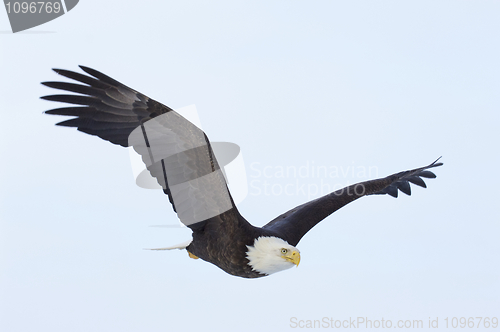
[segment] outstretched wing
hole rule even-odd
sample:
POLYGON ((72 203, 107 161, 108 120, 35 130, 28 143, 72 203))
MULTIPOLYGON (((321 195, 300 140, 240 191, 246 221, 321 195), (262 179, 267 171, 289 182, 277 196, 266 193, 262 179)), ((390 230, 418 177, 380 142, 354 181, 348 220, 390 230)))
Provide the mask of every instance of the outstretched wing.
POLYGON ((427 166, 394 174, 384 178, 358 183, 344 188, 299 206, 279 216, 264 226, 264 228, 278 233, 293 246, 297 245, 301 238, 311 229, 317 224, 328 216, 349 203, 363 196, 375 194, 388 194, 394 197, 398 197, 398 189, 407 195, 411 195, 410 183, 426 188, 426 185, 422 178, 434 178, 437 176, 428 169, 444 165, 438 162, 439 158, 435 161, 427 166))
POLYGON ((53 69, 59 74, 83 84, 60 82, 42 82, 45 86, 78 94, 60 94, 41 97, 46 100, 62 102, 81 106, 66 107, 54 109, 44 112, 48 114, 71 116, 76 117, 56 124, 60 126, 75 127, 80 131, 93 135, 124 147, 132 146, 141 156, 149 171, 162 187, 182 222, 187 226, 215 217, 235 208, 222 173, 215 157, 208 138, 204 132, 170 108, 91 68, 80 66, 90 76, 66 70, 53 69))

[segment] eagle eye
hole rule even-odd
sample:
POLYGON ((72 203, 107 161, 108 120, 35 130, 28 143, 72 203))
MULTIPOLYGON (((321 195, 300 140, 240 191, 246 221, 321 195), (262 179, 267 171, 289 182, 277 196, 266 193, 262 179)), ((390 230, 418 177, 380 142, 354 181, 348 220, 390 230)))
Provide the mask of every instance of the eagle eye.
POLYGON ((289 251, 287 249, 283 248, 282 247, 281 252, 283 254, 285 254, 289 251))

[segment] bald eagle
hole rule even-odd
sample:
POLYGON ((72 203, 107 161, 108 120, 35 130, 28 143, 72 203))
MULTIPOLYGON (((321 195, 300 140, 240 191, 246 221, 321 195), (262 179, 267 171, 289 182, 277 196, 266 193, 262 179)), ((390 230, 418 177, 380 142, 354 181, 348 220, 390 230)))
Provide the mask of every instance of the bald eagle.
POLYGON ((299 265, 301 253, 296 247, 303 236, 318 223, 343 206, 363 196, 387 194, 396 198, 399 191, 411 196, 410 183, 426 188, 423 178, 436 178, 435 174, 427 169, 443 165, 437 160, 427 166, 397 173, 386 177, 351 185, 296 207, 282 214, 262 227, 254 227, 240 214, 232 199, 208 138, 205 133, 170 108, 91 68, 79 66, 86 74, 54 68, 54 72, 80 83, 56 82, 41 82, 45 86, 77 94, 59 94, 40 97, 46 100, 80 105, 49 110, 45 114, 69 116, 75 117, 56 124, 60 126, 74 127, 85 133, 99 137, 114 144, 126 147, 132 146, 141 156, 149 171, 162 187, 179 219, 192 230, 192 239, 180 245, 161 249, 186 249, 191 258, 200 258, 217 266, 229 274, 245 278, 259 278, 299 265))

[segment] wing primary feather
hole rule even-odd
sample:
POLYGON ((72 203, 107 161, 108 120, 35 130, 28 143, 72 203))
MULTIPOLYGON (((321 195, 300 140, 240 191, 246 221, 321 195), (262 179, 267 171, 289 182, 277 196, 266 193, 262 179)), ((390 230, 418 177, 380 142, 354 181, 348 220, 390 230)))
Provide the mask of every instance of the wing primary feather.
POLYGON ((110 77, 98 71, 88 67, 80 65, 79 67, 84 71, 94 77, 112 86, 115 86, 126 87, 125 85, 118 81, 117 81, 110 77))
POLYGON ((408 181, 404 180, 405 181, 401 181, 397 182, 397 186, 399 190, 406 194, 406 195, 411 196, 411 189, 410 185, 408 181))
POLYGON ((436 178, 436 176, 433 172, 429 171, 423 171, 418 174, 420 177, 429 178, 436 178))
POLYGON ((79 82, 84 83, 97 88, 105 89, 109 87, 109 84, 107 84, 92 77, 71 71, 62 69, 53 69, 56 73, 62 76, 75 80, 79 82))
POLYGON ((425 183, 420 177, 416 176, 410 176, 412 177, 408 177, 408 181, 414 184, 424 188, 428 188, 427 187, 425 183))

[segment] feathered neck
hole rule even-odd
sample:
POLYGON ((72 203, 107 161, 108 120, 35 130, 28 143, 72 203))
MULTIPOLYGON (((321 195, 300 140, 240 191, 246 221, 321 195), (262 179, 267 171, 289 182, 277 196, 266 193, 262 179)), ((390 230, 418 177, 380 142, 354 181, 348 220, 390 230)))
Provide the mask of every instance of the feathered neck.
POLYGON ((295 265, 281 257, 281 249, 296 250, 295 248, 282 239, 272 236, 262 236, 255 239, 254 246, 247 246, 248 250, 246 253, 249 264, 252 268, 252 270, 267 275, 291 268, 295 265))

